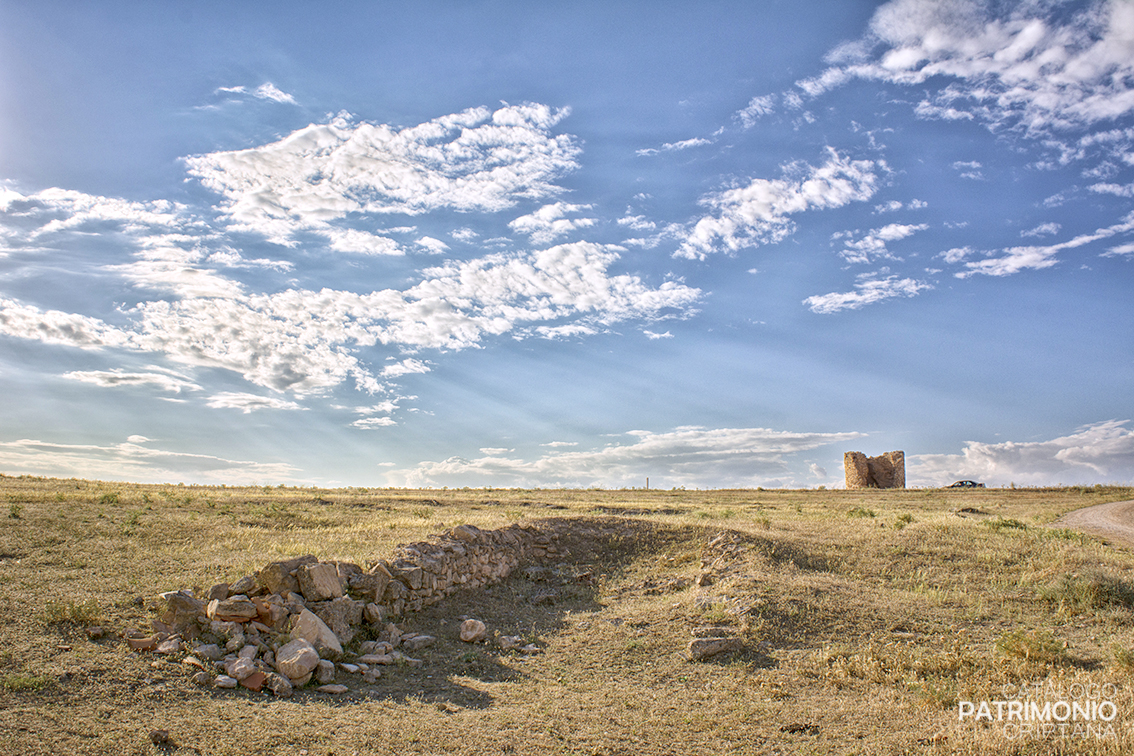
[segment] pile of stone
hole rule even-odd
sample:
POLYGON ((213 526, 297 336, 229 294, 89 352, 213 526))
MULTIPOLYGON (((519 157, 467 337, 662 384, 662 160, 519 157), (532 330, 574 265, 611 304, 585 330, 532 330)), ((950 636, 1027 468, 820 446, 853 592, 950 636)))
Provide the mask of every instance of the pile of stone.
MULTIPOLYGON (((402 632, 392 621, 436 602, 463 588, 476 588, 505 579, 524 561, 558 555, 553 537, 531 526, 514 525, 489 532, 463 524, 428 541, 399 546, 390 560, 379 560, 366 569, 350 562, 322 561, 311 555, 274 562, 232 584, 216 584, 199 596, 187 589, 163 593, 165 613, 153 623, 153 634, 129 633, 125 640, 131 649, 169 655, 191 652, 181 661, 198 670, 193 679, 202 684, 225 688, 266 689, 282 697, 315 679, 325 693, 344 693, 348 688, 334 683, 337 669, 376 682, 383 666, 394 664, 417 666, 423 662, 408 655, 435 643, 435 636, 402 632), (353 652, 343 652, 365 626, 379 639, 361 642, 353 652)), ((486 642, 488 629, 477 619, 463 622, 460 637, 467 642, 486 642)), ((497 639, 501 648, 536 654, 539 648, 511 635, 497 639)))

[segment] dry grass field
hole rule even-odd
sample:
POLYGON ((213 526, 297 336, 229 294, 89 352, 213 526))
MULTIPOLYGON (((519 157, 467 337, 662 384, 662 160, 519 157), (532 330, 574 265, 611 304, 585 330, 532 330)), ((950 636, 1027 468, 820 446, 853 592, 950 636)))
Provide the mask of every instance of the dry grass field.
POLYGON ((852 491, 420 490, 151 486, 0 476, 0 753, 7 754, 484 754, 1128 754, 1134 747, 1134 554, 1090 537, 1045 527, 1061 513, 1093 504, 1134 498, 1134 490, 1119 488, 852 491), (539 587, 518 574, 491 588, 465 591, 401 621, 402 629, 438 635, 439 643, 419 652, 423 667, 393 667, 374 685, 341 673, 351 691, 335 697, 300 688, 292 698, 198 687, 178 659, 131 652, 118 639, 89 640, 87 626, 147 629, 163 591, 238 579, 275 559, 307 553, 366 565, 400 545, 466 522, 486 529, 547 518, 572 520, 569 556, 550 564, 560 581, 554 602, 537 605, 529 599, 539 587), (1016 722, 958 721, 962 702, 1102 700, 1104 692, 1116 716, 1045 733, 1016 722), (728 625, 746 641, 742 651, 692 663, 685 654, 694 627, 728 625), (543 648, 535 657, 459 641, 456 627, 465 615, 482 619, 494 633, 521 636, 543 648), (170 742, 154 746, 149 733, 168 729, 170 742))

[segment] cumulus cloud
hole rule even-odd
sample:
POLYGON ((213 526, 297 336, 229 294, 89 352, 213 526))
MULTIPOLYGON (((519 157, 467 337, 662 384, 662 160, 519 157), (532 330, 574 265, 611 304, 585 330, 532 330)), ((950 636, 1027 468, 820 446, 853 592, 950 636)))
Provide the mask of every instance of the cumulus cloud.
POLYGON ((137 287, 189 297, 227 297, 239 294, 241 285, 204 266, 209 264, 226 267, 263 267, 285 272, 291 268, 290 263, 265 259, 247 260, 228 245, 209 250, 218 236, 204 220, 188 211, 185 206, 165 201, 138 202, 54 188, 26 196, 10 191, 5 207, 0 211, 7 216, 0 224, 7 242, 14 248, 36 250, 49 243, 52 248, 85 246, 93 236, 115 241, 121 250, 132 252, 134 262, 103 265, 100 270, 121 275, 137 287))
POLYGON ((416 244, 432 254, 442 254, 448 250, 449 246, 440 240, 429 236, 423 236, 417 240, 416 244))
POLYGON ((836 292, 808 297, 803 302, 813 312, 820 314, 831 314, 847 309, 858 309, 866 305, 897 297, 912 297, 924 290, 934 288, 929 283, 909 278, 900 278, 894 274, 883 278, 877 278, 872 275, 867 275, 859 279, 855 286, 855 290, 850 292, 836 292))
POLYGON ((909 474, 911 482, 927 485, 943 485, 958 479, 973 479, 992 485, 1065 485, 1091 483, 1134 483, 1134 432, 1127 427, 1129 420, 1110 420, 1084 426, 1068 435, 1045 441, 987 443, 968 441, 960 454, 914 455, 910 457, 909 474))
POLYGON ((863 436, 859 433, 798 433, 759 428, 730 428, 710 429, 689 426, 666 432, 631 431, 624 434, 633 440, 588 451, 550 451, 536 459, 529 460, 504 456, 508 452, 494 453, 473 460, 455 457, 439 462, 424 462, 413 468, 391 471, 387 476, 393 484, 419 486, 462 484, 512 486, 548 485, 582 487, 619 487, 638 485, 648 477, 657 486, 735 487, 796 484, 790 464, 799 453, 863 436))
POLYGON ((978 119, 994 129, 1010 125, 1034 134, 1094 125, 1133 112, 1134 108, 1134 6, 1124 0, 1093 2, 1072 10, 1053 3, 1019 3, 993 4, 971 0, 928 2, 921 0, 894 0, 878 8, 859 50, 872 50, 846 64, 831 67, 817 77, 797 83, 802 90, 813 97, 857 77, 919 87, 934 80, 951 82, 932 92, 916 106, 918 114, 926 117, 978 119))
MULTIPOLYGON (((234 293, 228 297, 145 301, 125 312, 132 322, 120 329, 88 316, 36 308, 11 299, 0 299, 0 334, 90 349, 112 347, 163 354, 181 363, 233 370, 255 385, 298 394, 319 393, 352 378, 361 390, 381 391, 381 385, 353 347, 461 349, 479 345, 487 338, 509 333, 518 338, 549 335, 548 329, 577 329, 580 334, 629 320, 652 321, 689 314, 701 291, 672 281, 651 288, 635 275, 608 273, 619 254, 593 243, 577 242, 526 254, 499 254, 424 270, 421 282, 404 290, 391 289, 362 293, 325 289, 318 291, 291 289, 271 294, 234 293)), ((384 375, 420 371, 424 363, 408 360, 384 375)))
POLYGON ((52 344, 88 349, 130 346, 131 335, 96 318, 54 310, 43 310, 8 298, 0 298, 0 334, 52 344))
POLYGON ((39 225, 29 237, 35 239, 70 230, 98 231, 105 229, 108 223, 125 232, 172 230, 205 227, 203 222, 190 216, 184 205, 163 200, 140 202, 56 188, 52 188, 30 195, 9 196, 2 211, 17 213, 26 218, 35 218, 39 225))
POLYGON ((532 213, 515 219, 507 225, 515 232, 529 235, 534 244, 546 244, 574 230, 593 226, 597 220, 593 218, 566 218, 568 214, 591 209, 591 205, 580 205, 558 202, 545 205, 532 213))
POLYGON ((374 255, 405 255, 404 250, 395 240, 368 232, 355 229, 325 228, 317 231, 328 238, 331 249, 336 251, 374 255))
POLYGON ((655 222, 651 221, 644 216, 638 215, 630 215, 628 214, 616 221, 618 225, 625 226, 637 231, 645 231, 654 230, 657 225, 655 222))
POLYGON ((143 446, 148 440, 141 436, 130 436, 127 442, 103 446, 92 444, 64 444, 47 441, 26 439, 0 443, 0 468, 8 472, 57 477, 79 477, 97 480, 122 480, 147 483, 185 481, 200 484, 246 485, 265 481, 296 483, 298 470, 291 465, 280 463, 271 464, 226 459, 214 456, 167 451, 143 446))
POLYGON ((277 244, 294 245, 296 231, 322 228, 350 213, 374 214, 399 213, 414 215, 440 209, 494 212, 510 208, 523 199, 543 199, 561 192, 554 179, 576 168, 579 149, 571 136, 551 134, 551 129, 569 113, 542 105, 527 104, 497 109, 475 108, 400 130, 384 124, 356 123, 345 112, 324 124, 312 124, 273 143, 243 150, 206 154, 185 159, 189 173, 226 198, 223 209, 236 229, 258 232, 277 244))
POLYGON ((848 262, 855 263, 868 263, 880 259, 895 259, 887 247, 887 243, 904 239, 918 232, 929 228, 928 224, 889 224, 880 228, 870 230, 867 234, 856 240, 848 240, 844 242, 844 248, 839 255, 848 262))
POLYGON ((875 206, 874 211, 877 214, 881 214, 893 212, 906 208, 913 210, 923 209, 928 207, 928 203, 922 200, 915 198, 906 203, 896 200, 892 200, 888 202, 879 204, 875 206))
POLYGON ((409 374, 418 374, 430 372, 431 368, 424 362, 413 358, 409 358, 404 360, 384 367, 381 373, 383 377, 390 378, 394 378, 409 374))
POLYGON ((700 219, 689 229, 674 256, 702 260, 709 254, 723 250, 731 252, 744 248, 780 242, 795 230, 790 215, 810 210, 840 207, 854 201, 867 201, 876 191, 878 180, 875 170, 880 166, 872 161, 854 161, 828 147, 828 159, 823 165, 816 167, 803 163, 795 163, 784 167, 784 179, 755 179, 746 185, 722 191, 703 198, 700 203, 714 212, 700 219))
POLYGON ((1124 185, 1112 183, 1098 183, 1086 187, 1093 192, 1103 194, 1110 194, 1121 197, 1134 197, 1134 183, 1124 185))

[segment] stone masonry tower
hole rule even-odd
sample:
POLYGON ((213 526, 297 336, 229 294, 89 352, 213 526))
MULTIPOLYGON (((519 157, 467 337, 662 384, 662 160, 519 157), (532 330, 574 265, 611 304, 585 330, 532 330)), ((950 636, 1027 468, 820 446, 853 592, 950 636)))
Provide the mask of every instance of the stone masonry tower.
POLYGON ((875 488, 905 488, 904 451, 891 451, 875 457, 867 457, 862 452, 852 451, 844 454, 845 485, 847 489, 875 488))

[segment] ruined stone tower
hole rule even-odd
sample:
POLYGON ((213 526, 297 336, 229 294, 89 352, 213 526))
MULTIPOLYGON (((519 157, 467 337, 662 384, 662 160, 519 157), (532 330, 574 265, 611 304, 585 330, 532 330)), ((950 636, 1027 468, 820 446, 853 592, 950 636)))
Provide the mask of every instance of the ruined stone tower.
POLYGON ((846 489, 875 488, 905 488, 904 451, 891 451, 875 457, 868 457, 860 451, 845 452, 844 459, 846 489))

